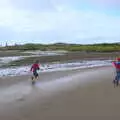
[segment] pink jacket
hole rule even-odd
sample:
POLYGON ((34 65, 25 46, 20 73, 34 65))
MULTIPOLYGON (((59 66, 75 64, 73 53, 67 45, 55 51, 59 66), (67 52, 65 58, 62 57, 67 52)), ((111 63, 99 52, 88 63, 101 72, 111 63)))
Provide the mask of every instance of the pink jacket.
POLYGON ((120 69, 120 62, 112 62, 112 63, 116 69, 120 69))
POLYGON ((41 68, 38 67, 41 65, 37 64, 33 64, 30 71, 34 71, 41 68))

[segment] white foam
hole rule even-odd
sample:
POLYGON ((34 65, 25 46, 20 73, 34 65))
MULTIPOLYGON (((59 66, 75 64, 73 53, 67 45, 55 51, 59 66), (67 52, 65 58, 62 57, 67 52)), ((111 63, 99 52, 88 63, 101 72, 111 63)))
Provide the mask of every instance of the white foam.
POLYGON ((66 51, 43 51, 38 50, 34 51, 27 51, 22 53, 29 53, 35 55, 62 55, 68 52, 66 51))
MULTIPOLYGON (((106 66, 111 65, 111 62, 109 60, 103 61, 98 61, 94 60, 96 61, 84 61, 80 62, 82 61, 79 62, 65 63, 49 64, 47 64, 41 65, 41 67, 40 71, 38 71, 39 73, 44 72, 60 71, 67 70, 73 70, 77 69, 88 68, 100 66, 106 66)), ((10 68, 0 69, 0 76, 9 76, 24 75, 31 74, 30 71, 30 67, 32 66, 22 66, 20 67, 12 67, 10 68)))

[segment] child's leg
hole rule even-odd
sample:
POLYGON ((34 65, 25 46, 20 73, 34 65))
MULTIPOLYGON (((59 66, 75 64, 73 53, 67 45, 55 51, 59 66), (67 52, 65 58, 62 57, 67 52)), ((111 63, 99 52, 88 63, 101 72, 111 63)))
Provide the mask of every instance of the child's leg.
POLYGON ((36 84, 35 83, 35 73, 33 71, 33 74, 31 78, 32 80, 32 85, 36 84))
POLYGON ((120 71, 119 70, 117 77, 118 75, 117 80, 118 78, 118 84, 119 86, 120 78, 120 71))
POLYGON ((34 76, 32 76, 31 79, 34 80, 34 76))
POLYGON ((34 81, 38 80, 38 74, 35 70, 33 74, 34 76, 34 81))
POLYGON ((119 84, 120 76, 120 71, 119 73, 117 70, 116 75, 114 82, 114 86, 117 86, 118 88, 119 84))
POLYGON ((119 82, 119 80, 116 81, 116 85, 118 88, 119 82))
POLYGON ((33 75, 31 77, 32 81, 33 81, 35 77, 34 72, 33 75))
POLYGON ((35 81, 36 77, 36 72, 34 70, 33 74, 33 78, 35 81))
POLYGON ((118 79, 118 72, 116 70, 116 75, 114 81, 113 79, 114 88, 118 85, 118 81, 117 83, 118 79))
POLYGON ((36 84, 35 83, 35 79, 34 75, 31 77, 32 81, 32 85, 36 84))
POLYGON ((39 79, 39 75, 37 74, 36 73, 35 79, 38 80, 39 79))
POLYGON ((113 80, 114 88, 116 86, 117 76, 117 75, 116 73, 115 79, 113 80))

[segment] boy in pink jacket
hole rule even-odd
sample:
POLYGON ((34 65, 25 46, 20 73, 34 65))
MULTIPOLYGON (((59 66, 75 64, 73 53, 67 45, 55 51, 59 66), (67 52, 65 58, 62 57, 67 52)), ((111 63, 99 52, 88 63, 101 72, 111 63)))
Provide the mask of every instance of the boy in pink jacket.
POLYGON ((116 61, 112 62, 112 63, 116 69, 116 75, 115 80, 113 80, 114 85, 118 86, 119 85, 120 77, 120 58, 117 58, 116 61))
POLYGON ((32 80, 32 84, 34 84, 36 79, 38 79, 39 75, 38 76, 37 70, 41 69, 40 68, 39 61, 37 59, 36 61, 32 66, 30 70, 31 71, 33 72, 32 80))

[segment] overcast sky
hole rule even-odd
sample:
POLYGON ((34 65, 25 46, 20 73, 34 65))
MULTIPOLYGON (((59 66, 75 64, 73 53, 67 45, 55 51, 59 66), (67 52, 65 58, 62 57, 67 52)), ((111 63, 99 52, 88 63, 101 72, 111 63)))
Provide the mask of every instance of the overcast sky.
POLYGON ((5 43, 6 41, 13 43, 28 43, 26 42, 32 43, 30 42, 39 43, 47 43, 62 42, 75 43, 86 44, 91 43, 114 42, 119 42, 120 40, 120 0, 0 0, 0 43, 5 43))

